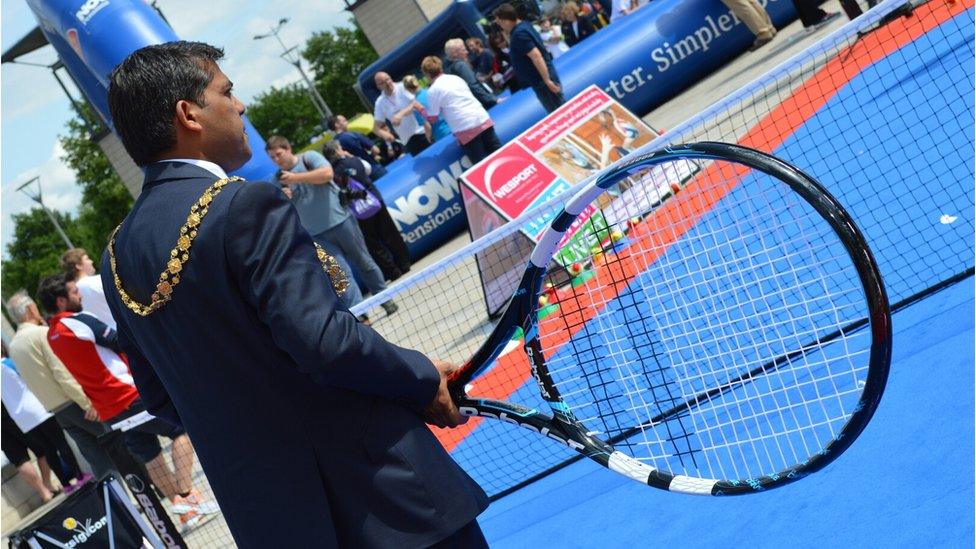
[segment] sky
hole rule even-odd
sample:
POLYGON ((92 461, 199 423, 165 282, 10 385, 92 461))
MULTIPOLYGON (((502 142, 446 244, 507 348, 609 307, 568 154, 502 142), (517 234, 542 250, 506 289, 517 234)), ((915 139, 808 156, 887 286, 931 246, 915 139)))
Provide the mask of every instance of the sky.
MULTIPOLYGON (((207 42, 225 49, 225 57, 220 66, 235 84, 235 94, 246 103, 263 91, 301 80, 298 72, 281 58, 281 46, 272 38, 256 41, 252 36, 267 33, 283 16, 290 19, 279 34, 286 45, 303 47, 312 33, 350 25, 351 16, 342 0, 327 0, 310 4, 301 0, 205 0, 207 10, 198 10, 200 0, 157 0, 156 4, 181 39, 207 42)), ((81 188, 75 183, 74 174, 60 159, 62 153, 57 136, 66 133, 65 124, 72 116, 70 102, 47 68, 6 63, 0 66, 0 148, 2 152, 0 159, 0 205, 2 253, 6 257, 7 246, 13 235, 12 214, 28 211, 35 203, 15 189, 22 183, 39 174, 45 203, 49 208, 75 213, 81 197, 81 188)), ((0 5, 0 42, 4 51, 37 26, 32 12, 24 0, 4 0, 0 5)), ((18 60, 47 65, 57 60, 54 48, 47 46, 18 60)), ((82 95, 63 78, 76 99, 82 95)))

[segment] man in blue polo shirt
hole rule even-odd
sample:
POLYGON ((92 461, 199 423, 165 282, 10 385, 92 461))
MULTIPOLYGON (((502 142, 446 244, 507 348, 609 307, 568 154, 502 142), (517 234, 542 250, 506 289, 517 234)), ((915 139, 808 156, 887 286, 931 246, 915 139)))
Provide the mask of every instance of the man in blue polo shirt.
POLYGON ((531 86, 540 102, 547 112, 552 112, 565 102, 560 81, 552 63, 552 59, 539 33, 526 21, 522 20, 515 8, 511 4, 503 3, 494 11, 494 20, 503 30, 510 34, 510 58, 517 78, 520 84, 531 86))

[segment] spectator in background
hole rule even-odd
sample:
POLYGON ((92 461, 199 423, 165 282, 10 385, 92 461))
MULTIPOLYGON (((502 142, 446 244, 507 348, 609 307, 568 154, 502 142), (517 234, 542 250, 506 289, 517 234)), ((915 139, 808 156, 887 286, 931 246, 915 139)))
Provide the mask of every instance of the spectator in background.
POLYGON ((499 30, 489 34, 489 45, 494 54, 495 60, 493 66, 492 83, 495 88, 500 91, 506 87, 513 93, 522 88, 518 81, 511 63, 509 43, 505 35, 504 31, 499 30))
POLYGON ((492 74, 492 69, 494 62, 494 57, 491 52, 486 49, 481 39, 476 37, 466 39, 465 43, 469 52, 469 61, 474 70, 476 77, 482 82, 487 82, 492 74))
MULTIPOLYGON (((404 147, 387 128, 386 124, 380 124, 380 130, 388 135, 390 139, 381 138, 377 144, 379 151, 378 159, 381 166, 385 167, 399 158, 406 152, 404 147)), ((412 110, 411 116, 416 112, 412 110)), ((423 136, 426 140, 426 135, 423 136)))
POLYGON ((374 133, 388 142, 392 142, 394 136, 382 126, 384 122, 391 125, 395 133, 395 137, 411 155, 416 156, 431 144, 428 137, 429 129, 426 120, 419 124, 412 105, 416 97, 404 88, 402 82, 395 82, 386 72, 378 72, 374 77, 374 82, 381 93, 375 101, 373 114, 374 120, 374 133))
POLYGON ((768 13, 756 0, 721 0, 739 20, 741 20, 756 37, 749 51, 754 51, 767 44, 774 38, 777 33, 768 13))
POLYGON ((826 12, 819 7, 817 2, 810 0, 791 0, 798 14, 804 29, 810 32, 821 28, 831 21, 842 15, 838 12, 826 12))
MULTIPOLYGON (((357 269, 369 292, 377 294, 386 288, 382 272, 369 254, 361 231, 352 215, 339 201, 339 189, 333 184, 334 169, 319 152, 307 151, 298 156, 293 153, 290 142, 282 136, 273 136, 266 141, 266 148, 269 155, 282 171, 276 180, 293 188, 292 202, 295 206, 302 224, 316 242, 337 258, 342 257, 357 269)), ((346 271, 351 279, 345 293, 353 292, 348 302, 340 302, 347 308, 362 300, 350 271, 346 271)), ((394 314, 399 307, 391 300, 381 304, 388 314, 394 314)), ((370 164, 372 173, 376 166, 370 164)))
POLYGON ((555 60, 569 49, 568 45, 566 44, 560 31, 560 27, 554 26, 549 18, 543 18, 539 20, 539 27, 538 32, 543 41, 551 59, 555 60))
POLYGON ((485 109, 493 107, 498 101, 487 85, 478 80, 468 60, 468 52, 463 40, 459 38, 449 39, 445 44, 445 51, 446 59, 442 69, 445 74, 459 76, 467 85, 472 94, 485 109))
POLYGON ((7 309, 17 324, 17 330, 10 342, 9 351, 21 377, 47 411, 53 413, 57 422, 74 441, 85 460, 90 464, 96 476, 100 478, 115 468, 106 451, 97 443, 97 438, 107 432, 107 428, 99 422, 97 413, 77 382, 51 348, 47 340, 48 328, 34 301, 23 290, 15 293, 7 302, 7 309))
POLYGON ((372 175, 375 182, 387 172, 379 162, 380 151, 378 147, 367 137, 359 133, 348 131, 348 121, 344 115, 333 115, 327 121, 328 129, 332 130, 335 134, 334 138, 340 142, 345 150, 369 162, 373 171, 372 175))
POLYGON ((636 4, 635 0, 612 0, 609 18, 610 23, 619 21, 630 14, 636 8, 636 4))
POLYGON ((466 83, 459 77, 443 73, 441 59, 430 55, 423 60, 421 68, 431 83, 428 95, 428 107, 422 107, 419 103, 415 105, 428 120, 432 122, 439 117, 444 119, 472 164, 475 164, 499 148, 500 144, 494 129, 494 125, 486 110, 482 107, 471 93, 466 83))
MULTIPOLYGON (((303 227, 312 235, 318 234, 338 225, 343 221, 347 213, 338 202, 338 189, 332 184, 333 172, 331 165, 318 153, 311 151, 295 155, 288 140, 282 136, 274 135, 266 140, 266 152, 281 171, 272 180, 281 186, 296 209, 303 227)), ((352 279, 352 269, 338 247, 329 242, 316 240, 337 262, 342 271, 350 278, 347 288, 339 297, 340 306, 348 309, 363 300, 360 288, 352 279)), ((361 321, 368 322, 368 318, 363 317, 361 321)))
POLYGON ((361 159, 350 154, 343 150, 340 143, 333 140, 326 144, 323 151, 326 159, 332 164, 335 174, 335 181, 341 192, 345 190, 349 196, 349 178, 353 179, 380 201, 380 207, 373 215, 366 217, 356 216, 358 224, 370 253, 388 280, 395 280, 410 270, 411 263, 408 249, 379 192, 373 184, 369 174, 368 165, 361 159))
POLYGON ((575 2, 569 1, 561 7, 562 29, 566 44, 570 47, 575 45, 591 35, 595 32, 595 28, 588 17, 580 17, 580 9, 575 2))
POLYGON ((13 464, 22 480, 37 493, 44 503, 49 501, 60 492, 51 485, 50 479, 51 471, 46 459, 45 451, 41 447, 36 447, 28 437, 13 420, 7 410, 5 405, 0 405, 0 448, 8 460, 13 464), (33 452, 37 461, 37 470, 31 460, 29 450, 33 452))
POLYGON ((552 60, 539 33, 528 22, 521 19, 511 4, 503 3, 494 12, 495 22, 504 30, 509 33, 510 55, 512 64, 520 84, 530 86, 547 112, 552 112, 565 102, 561 85, 557 74, 552 64, 552 60))
POLYGON ((23 471, 22 463, 28 463, 27 447, 37 456, 42 489, 38 491, 44 501, 61 492, 51 484, 50 472, 54 472, 65 492, 70 493, 90 480, 92 476, 82 471, 76 458, 55 418, 48 412, 40 401, 29 389, 19 374, 15 364, 7 355, 7 348, 3 345, 0 372, 0 399, 3 403, 3 415, 2 436, 13 435, 11 440, 4 440, 3 451, 29 482, 30 474, 23 471))
POLYGON ((115 329, 116 324, 107 305, 100 275, 97 275, 92 261, 83 248, 74 248, 65 252, 61 257, 61 267, 68 277, 75 281, 81 294, 84 311, 93 315, 110 327, 115 329))
MULTIPOLYGON (((418 79, 412 75, 406 75, 402 81, 405 89, 414 95, 416 100, 422 107, 426 109, 428 105, 428 89, 420 86, 418 79)), ((430 132, 429 138, 432 143, 451 135, 452 134, 444 119, 439 119, 432 124, 427 122, 426 126, 430 132)), ((426 122, 422 115, 414 109, 414 116, 420 121, 426 122)))
MULTIPOLYGON (((116 332, 92 315, 82 312, 81 297, 75 282, 62 273, 47 277, 41 281, 37 294, 42 306, 52 315, 47 337, 53 351, 76 379, 92 403, 101 421, 112 424, 146 412, 118 342, 116 332)), ((125 430, 123 436, 128 450, 145 465, 152 481, 172 503, 172 511, 178 515, 184 532, 205 522, 220 509, 212 502, 205 500, 193 486, 192 476, 195 454, 190 440, 181 428, 156 418, 125 430), (164 436, 172 440, 171 455, 176 474, 164 458, 158 436, 164 436)))
POLYGON ((610 21, 609 15, 612 8, 612 0, 582 0, 579 4, 579 16, 584 19, 588 19, 596 30, 606 27, 610 21))

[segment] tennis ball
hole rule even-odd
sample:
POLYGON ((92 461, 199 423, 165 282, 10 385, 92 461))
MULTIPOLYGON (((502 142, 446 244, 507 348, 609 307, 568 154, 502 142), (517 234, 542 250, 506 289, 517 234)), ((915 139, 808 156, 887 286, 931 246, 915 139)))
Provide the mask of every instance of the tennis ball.
POLYGON ((610 238, 612 242, 618 242, 624 238, 624 233, 618 229, 614 229, 610 234, 610 238))
POLYGON ((569 272, 574 276, 578 276, 583 270, 583 266, 578 262, 573 262, 569 268, 569 272))
POLYGON ((544 294, 540 295, 538 299, 539 307, 545 307, 548 303, 548 296, 544 294))

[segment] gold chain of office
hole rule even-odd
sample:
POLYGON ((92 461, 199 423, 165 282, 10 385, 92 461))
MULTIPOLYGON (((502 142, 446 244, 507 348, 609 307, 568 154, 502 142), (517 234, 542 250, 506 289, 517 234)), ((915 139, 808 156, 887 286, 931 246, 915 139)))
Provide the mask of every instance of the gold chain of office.
MULTIPOLYGON (((221 179, 213 183, 191 207, 187 220, 180 229, 176 245, 170 252, 170 258, 160 275, 149 304, 140 303, 131 297, 124 289, 118 273, 114 249, 116 236, 122 224, 118 225, 112 233, 107 247, 114 284, 124 305, 139 316, 147 316, 164 306, 171 299, 174 289, 181 282, 180 274, 190 257, 189 252, 198 233, 198 229, 215 197, 231 182, 244 182, 243 178, 235 176, 221 179)), ((316 253, 324 271, 330 276, 334 288, 338 295, 342 295, 348 287, 348 279, 335 258, 323 250, 319 244, 315 243, 316 253)))

